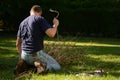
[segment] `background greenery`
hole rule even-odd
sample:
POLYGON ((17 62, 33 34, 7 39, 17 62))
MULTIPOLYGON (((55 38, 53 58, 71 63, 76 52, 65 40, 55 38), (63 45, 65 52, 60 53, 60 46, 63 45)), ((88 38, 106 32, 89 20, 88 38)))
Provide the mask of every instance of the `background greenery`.
POLYGON ((0 3, 0 21, 2 25, 1 27, 11 31, 17 31, 19 25, 22 20, 29 15, 29 11, 32 5, 37 4, 42 6, 43 10, 43 16, 45 16, 47 20, 51 23, 52 18, 56 15, 54 14, 53 14, 49 12, 49 8, 51 8, 56 9, 60 11, 60 18, 59 16, 60 22, 59 33, 62 34, 68 34, 86 36, 105 37, 120 37, 120 26, 119 28, 120 22, 120 0, 23 0, 25 1, 17 0, 1 0, 0 3), (2 24, 3 23, 5 24, 2 24))

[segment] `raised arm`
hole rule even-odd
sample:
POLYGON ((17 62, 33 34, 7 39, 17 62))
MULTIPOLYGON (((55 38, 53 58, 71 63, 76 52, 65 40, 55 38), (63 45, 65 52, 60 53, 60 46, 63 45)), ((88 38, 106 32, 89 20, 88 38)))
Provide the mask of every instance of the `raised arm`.
POLYGON ((45 31, 45 32, 49 37, 53 38, 55 35, 57 31, 57 29, 59 25, 59 20, 55 18, 53 20, 53 28, 50 28, 45 31))

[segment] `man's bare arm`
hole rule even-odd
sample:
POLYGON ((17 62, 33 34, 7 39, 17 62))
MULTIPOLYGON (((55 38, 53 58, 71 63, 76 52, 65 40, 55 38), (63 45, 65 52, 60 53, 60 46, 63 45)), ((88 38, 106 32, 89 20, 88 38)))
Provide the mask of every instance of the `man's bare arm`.
POLYGON ((59 24, 59 20, 55 18, 53 20, 53 28, 50 28, 45 31, 45 32, 48 36, 53 38, 55 35, 57 31, 57 28, 59 24))
POLYGON ((16 42, 16 47, 17 49, 19 54, 21 55, 21 45, 22 41, 18 36, 16 42))

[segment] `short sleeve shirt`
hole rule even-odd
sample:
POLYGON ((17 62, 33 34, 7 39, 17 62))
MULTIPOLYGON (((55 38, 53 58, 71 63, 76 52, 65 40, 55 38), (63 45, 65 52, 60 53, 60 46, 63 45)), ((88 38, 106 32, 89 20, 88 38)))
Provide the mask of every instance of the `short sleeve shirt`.
POLYGON ((26 51, 26 52, 31 54, 43 49, 44 45, 43 47, 43 42, 45 34, 45 31, 50 28, 52 27, 47 23, 47 22, 45 18, 43 17, 32 15, 28 17, 22 21, 19 27, 18 34, 17 32, 17 37, 21 38, 22 40, 22 47, 21 45, 22 49, 22 50, 26 51))

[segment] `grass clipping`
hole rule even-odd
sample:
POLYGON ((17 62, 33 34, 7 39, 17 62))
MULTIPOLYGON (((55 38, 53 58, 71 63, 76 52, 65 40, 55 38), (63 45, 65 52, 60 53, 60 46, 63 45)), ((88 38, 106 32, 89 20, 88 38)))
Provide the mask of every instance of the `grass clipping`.
POLYGON ((67 42, 64 40, 62 41, 47 41, 45 42, 45 46, 44 50, 55 59, 62 65, 72 64, 81 63, 84 57, 84 55, 86 48, 84 47, 77 46, 75 42, 67 42))

